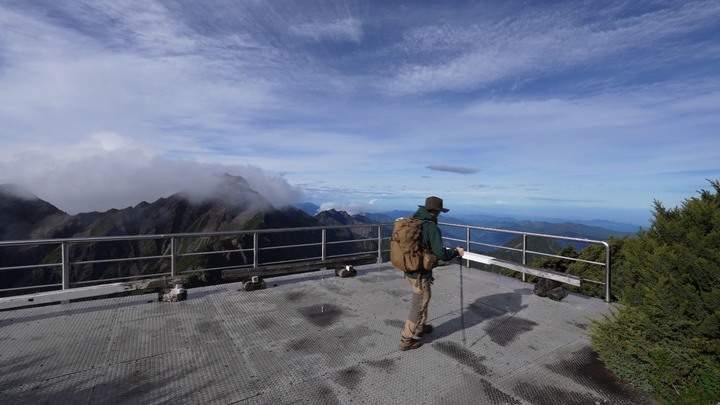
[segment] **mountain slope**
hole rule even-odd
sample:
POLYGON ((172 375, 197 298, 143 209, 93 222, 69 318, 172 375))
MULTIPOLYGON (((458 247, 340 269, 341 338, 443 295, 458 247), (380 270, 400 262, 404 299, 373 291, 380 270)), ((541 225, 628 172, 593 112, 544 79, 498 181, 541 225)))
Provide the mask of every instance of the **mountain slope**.
MULTIPOLYGON (((253 190, 243 178, 225 175, 212 191, 202 196, 187 190, 151 203, 142 202, 134 207, 87 213, 70 216, 36 197, 5 186, 0 203, 5 214, 0 223, 7 239, 50 239, 154 234, 158 235, 265 229, 317 227, 322 224, 370 223, 366 218, 354 218, 343 212, 325 213, 315 218, 296 208, 275 209, 265 198, 253 190)), ((322 255, 320 230, 278 233, 259 233, 257 239, 257 258, 253 257, 254 239, 252 233, 227 236, 187 237, 176 237, 177 266, 180 271, 239 266, 288 260, 319 259, 322 255), (272 249, 278 246, 297 246, 292 248, 272 249), (191 253, 209 252, 202 255, 187 255, 191 253)), ((157 239, 87 243, 73 243, 69 251, 72 281, 104 279, 169 272, 170 237, 157 239), (125 257, 156 257, 148 259, 117 262, 111 260, 125 257), (81 263, 90 261, 105 261, 101 263, 81 263)), ((59 243, 17 248, 5 248, 0 256, 0 266, 24 266, 42 263, 57 263, 61 261, 59 243)), ((0 271, 0 283, 5 287, 59 283, 61 278, 59 267, 45 269, 0 271)), ((327 256, 351 254, 369 242, 352 242, 362 237, 362 232, 355 233, 344 229, 329 229, 325 234, 328 241, 350 241, 327 246, 327 256)), ((203 271, 202 276, 209 282, 219 282, 219 271, 203 271)))
POLYGON ((2 184, 0 188, 0 240, 20 240, 36 238, 44 229, 53 227, 66 220, 69 216, 51 204, 41 199, 19 186, 11 184, 2 184))

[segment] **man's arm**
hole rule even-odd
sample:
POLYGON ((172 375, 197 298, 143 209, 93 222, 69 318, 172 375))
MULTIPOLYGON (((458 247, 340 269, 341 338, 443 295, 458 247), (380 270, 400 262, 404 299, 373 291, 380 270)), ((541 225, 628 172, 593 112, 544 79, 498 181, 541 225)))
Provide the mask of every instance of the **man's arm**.
POLYGON ((446 248, 443 243, 441 233, 437 225, 431 222, 426 222, 424 228, 426 235, 426 239, 429 244, 430 250, 436 255, 439 260, 448 261, 453 258, 461 255, 460 249, 456 249, 446 248))

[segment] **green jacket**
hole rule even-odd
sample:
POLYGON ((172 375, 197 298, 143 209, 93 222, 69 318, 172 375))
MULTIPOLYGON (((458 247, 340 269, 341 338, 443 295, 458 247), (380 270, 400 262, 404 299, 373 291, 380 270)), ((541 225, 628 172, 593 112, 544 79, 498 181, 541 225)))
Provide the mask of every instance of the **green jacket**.
MULTIPOLYGON (((429 247, 432 252, 436 255, 439 260, 448 261, 459 255, 456 249, 446 248, 443 243, 441 232, 437 224, 437 218, 431 214, 423 207, 419 207, 413 216, 415 218, 425 220, 421 225, 422 231, 422 245, 427 248, 429 247)), ((432 270, 421 270, 414 272, 405 272, 406 276, 416 279, 418 275, 424 278, 428 278, 432 277, 432 270)))

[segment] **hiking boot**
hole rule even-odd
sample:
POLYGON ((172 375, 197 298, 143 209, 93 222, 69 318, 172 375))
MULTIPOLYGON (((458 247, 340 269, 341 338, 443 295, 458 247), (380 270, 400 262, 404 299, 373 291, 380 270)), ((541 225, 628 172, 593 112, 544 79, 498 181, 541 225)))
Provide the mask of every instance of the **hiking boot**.
POLYGON ((432 333, 434 329, 432 325, 424 325, 422 329, 416 332, 416 336, 420 337, 424 335, 430 334, 432 333))
POLYGON ((401 339, 400 345, 400 349, 401 351, 405 351, 413 349, 418 348, 422 346, 422 342, 420 340, 414 339, 401 339))

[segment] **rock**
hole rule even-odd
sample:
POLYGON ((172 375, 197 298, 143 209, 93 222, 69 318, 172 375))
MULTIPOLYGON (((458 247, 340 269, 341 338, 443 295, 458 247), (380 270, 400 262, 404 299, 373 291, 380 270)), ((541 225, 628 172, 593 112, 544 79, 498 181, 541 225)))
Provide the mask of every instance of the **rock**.
POLYGON ((535 285, 533 292, 537 295, 541 297, 547 297, 551 299, 556 301, 560 301, 567 296, 567 292, 564 288, 561 282, 545 278, 541 278, 535 285))
POLYGON ((345 278, 349 277, 353 277, 357 275, 357 270, 351 265, 346 265, 345 267, 341 268, 335 270, 335 274, 340 277, 345 278))
POLYGON ((181 284, 177 284, 174 288, 168 291, 162 291, 158 293, 159 297, 158 300, 161 302, 174 302, 183 301, 187 299, 187 290, 183 288, 181 284))
POLYGON ((246 291, 251 291, 264 289, 266 288, 266 284, 264 280, 258 276, 253 276, 250 280, 243 282, 243 290, 246 291))

